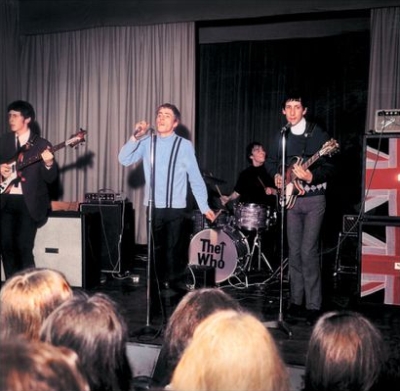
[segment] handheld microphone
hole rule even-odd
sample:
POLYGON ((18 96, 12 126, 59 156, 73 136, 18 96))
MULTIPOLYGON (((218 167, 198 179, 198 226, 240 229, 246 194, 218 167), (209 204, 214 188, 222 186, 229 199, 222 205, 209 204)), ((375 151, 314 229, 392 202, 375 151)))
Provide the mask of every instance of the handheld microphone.
POLYGON ((287 132, 291 127, 291 123, 289 122, 281 129, 281 133, 287 132))
POLYGON ((142 130, 142 127, 138 127, 138 128, 134 130, 133 135, 136 139, 136 137, 142 130))
MULTIPOLYGON (((136 138, 143 130, 143 128, 142 127, 138 127, 138 128, 134 130, 133 135, 136 138)), ((155 133, 154 128, 153 128, 149 126, 145 131, 140 137, 142 137, 148 133, 150 131, 151 133, 155 133)))

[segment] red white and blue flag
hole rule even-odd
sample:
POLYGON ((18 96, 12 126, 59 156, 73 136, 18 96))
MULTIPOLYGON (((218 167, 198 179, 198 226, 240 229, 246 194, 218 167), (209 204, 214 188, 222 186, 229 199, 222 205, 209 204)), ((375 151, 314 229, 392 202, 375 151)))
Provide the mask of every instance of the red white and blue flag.
POLYGON ((400 207, 400 137, 391 137, 385 140, 385 147, 382 151, 380 142, 375 146, 366 145, 365 193, 365 216, 375 217, 362 224, 361 273, 361 296, 365 297, 379 291, 383 291, 384 303, 400 305, 400 219, 399 215, 400 207), (384 209, 386 215, 381 215, 384 209))

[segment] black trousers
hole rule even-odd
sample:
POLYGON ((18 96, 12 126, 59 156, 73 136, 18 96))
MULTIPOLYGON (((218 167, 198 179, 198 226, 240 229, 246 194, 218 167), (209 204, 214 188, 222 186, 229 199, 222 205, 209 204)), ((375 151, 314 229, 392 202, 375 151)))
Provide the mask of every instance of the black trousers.
POLYGON ((185 234, 183 229, 185 218, 185 209, 161 208, 155 208, 153 217, 154 257, 154 265, 157 278, 159 282, 170 282, 175 281, 182 277, 186 268, 187 260, 184 250, 184 238, 185 234))
POLYGON ((0 196, 1 207, 0 246, 5 275, 7 279, 17 272, 24 269, 35 266, 33 251, 35 238, 37 230, 37 223, 31 217, 27 208, 23 195, 16 195, 4 194, 0 196))

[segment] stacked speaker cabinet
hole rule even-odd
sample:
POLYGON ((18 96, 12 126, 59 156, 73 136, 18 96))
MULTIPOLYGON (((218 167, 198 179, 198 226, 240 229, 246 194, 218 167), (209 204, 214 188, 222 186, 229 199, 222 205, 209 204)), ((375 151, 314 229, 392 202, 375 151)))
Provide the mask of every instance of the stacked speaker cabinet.
POLYGON ((359 286, 360 296, 363 301, 395 305, 400 305, 400 219, 399 215, 400 209, 400 134, 382 134, 366 135, 364 139, 364 165, 363 172, 364 216, 360 225, 360 242, 359 247, 361 268, 360 266, 359 286))
POLYGON ((102 273, 120 273, 130 268, 134 253, 134 244, 135 240, 134 233, 134 213, 132 203, 126 202, 118 202, 114 203, 86 203, 80 204, 80 210, 88 237, 85 243, 88 247, 88 251, 96 255, 99 259, 100 265, 100 269, 102 273))
POLYGON ((89 252, 87 246, 85 246, 85 240, 89 240, 91 233, 87 231, 86 227, 83 223, 79 212, 70 212, 58 211, 51 213, 45 225, 39 228, 36 235, 33 253, 34 253, 36 267, 43 268, 49 268, 57 270, 63 273, 71 286, 76 287, 91 288, 97 285, 100 279, 100 266, 96 252, 89 252))

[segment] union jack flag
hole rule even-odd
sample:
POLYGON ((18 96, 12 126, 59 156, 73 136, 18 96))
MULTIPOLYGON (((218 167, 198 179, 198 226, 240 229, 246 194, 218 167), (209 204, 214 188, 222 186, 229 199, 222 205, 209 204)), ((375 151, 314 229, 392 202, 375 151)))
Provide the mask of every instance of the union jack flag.
POLYGON ((364 179, 365 193, 365 221, 362 225, 361 234, 361 296, 364 297, 383 290, 384 303, 400 305, 400 220, 399 216, 400 206, 400 137, 386 137, 382 136, 368 136, 365 145, 365 158, 366 162, 364 179))

